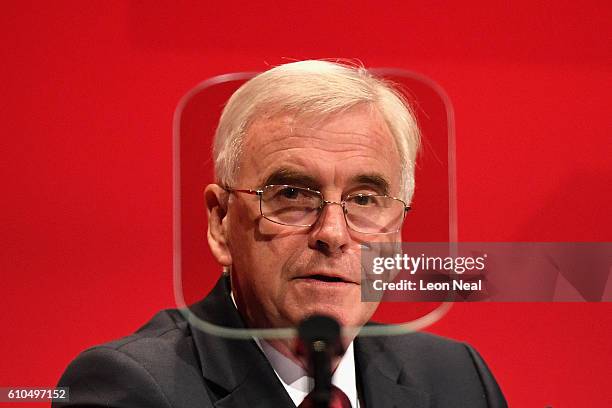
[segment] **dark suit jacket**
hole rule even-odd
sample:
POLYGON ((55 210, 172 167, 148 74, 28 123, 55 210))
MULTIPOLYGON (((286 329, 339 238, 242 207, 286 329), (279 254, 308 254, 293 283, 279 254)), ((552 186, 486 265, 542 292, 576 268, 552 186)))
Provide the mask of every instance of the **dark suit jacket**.
MULTIPOLYGON (((113 407, 180 408, 237 407, 260 408, 295 406, 264 355, 253 340, 231 340, 212 336, 191 327, 178 310, 167 310, 159 313, 147 324, 131 336, 84 351, 68 366, 58 385, 70 387, 70 404, 53 404, 53 407, 113 407)), ((356 366, 365 408, 410 407, 505 407, 506 403, 494 378, 476 351, 466 344, 423 333, 414 333, 400 336, 357 338, 355 342, 356 366)), ((229 284, 227 279, 220 279, 213 291, 202 301, 192 306, 191 310, 202 318, 223 326, 245 327, 229 296, 229 284)))

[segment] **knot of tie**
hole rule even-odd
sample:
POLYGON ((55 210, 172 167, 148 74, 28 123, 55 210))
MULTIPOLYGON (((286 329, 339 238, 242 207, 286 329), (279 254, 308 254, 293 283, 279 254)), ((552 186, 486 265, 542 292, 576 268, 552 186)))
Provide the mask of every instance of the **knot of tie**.
MULTIPOLYGON (((346 394, 337 387, 332 384, 331 391, 331 395, 328 408, 353 408, 346 394)), ((314 401, 313 392, 310 392, 303 401, 298 408, 318 408, 314 401)))

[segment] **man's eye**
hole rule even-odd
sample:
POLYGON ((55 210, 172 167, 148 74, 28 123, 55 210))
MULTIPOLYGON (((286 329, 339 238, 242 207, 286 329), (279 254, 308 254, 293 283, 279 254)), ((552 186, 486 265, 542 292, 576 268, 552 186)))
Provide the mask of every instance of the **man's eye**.
POLYGON ((372 205, 373 203, 373 197, 371 196, 363 195, 353 196, 352 200, 354 203, 363 206, 372 205))
POLYGON ((291 188, 287 187, 289 188, 284 188, 279 191, 278 195, 283 198, 286 199, 295 199, 299 198, 300 194, 300 190, 299 190, 295 188, 291 188))

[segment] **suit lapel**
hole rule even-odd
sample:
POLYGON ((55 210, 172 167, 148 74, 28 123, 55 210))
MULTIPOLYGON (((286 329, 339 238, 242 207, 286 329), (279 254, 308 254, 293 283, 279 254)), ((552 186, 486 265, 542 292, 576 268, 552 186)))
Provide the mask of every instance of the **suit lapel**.
POLYGON ((225 397, 215 402, 214 406, 218 408, 234 408, 238 407, 259 408, 280 407, 278 408, 288 407, 296 407, 288 394, 280 383, 277 377, 272 378, 259 372, 251 371, 244 382, 234 389, 225 397))
MULTIPOLYGON (((192 329, 194 341, 199 357, 203 376, 206 380, 215 384, 211 389, 213 403, 215 407, 223 408, 236 407, 260 408, 267 407, 294 407, 293 403, 265 356, 252 339, 248 340, 227 339, 211 335, 196 329, 192 329)), ((202 301, 190 307, 191 311, 201 319, 225 327, 244 328, 244 325, 229 295, 229 279, 222 277, 208 296, 202 301)))
MULTIPOLYGON (((200 361, 203 377, 216 386, 209 388, 214 405, 218 408, 243 408, 295 407, 292 401, 263 353, 253 340, 238 340, 222 338, 210 335, 196 329, 192 329, 193 338, 200 361)), ((415 385, 393 358, 392 350, 386 349, 382 339, 374 338, 358 338, 355 342, 356 367, 361 387, 365 408, 423 408, 428 407, 429 395, 415 385)), ((208 296, 202 301, 191 306, 190 310, 203 320, 225 327, 243 328, 244 324, 241 319, 229 296, 229 279, 222 277, 208 296)))
POLYGON ((393 358, 392 350, 386 349, 383 342, 378 338, 356 338, 355 345, 357 370, 361 387, 365 408, 424 408, 429 406, 429 395, 415 385, 414 381, 409 380, 401 368, 393 358))

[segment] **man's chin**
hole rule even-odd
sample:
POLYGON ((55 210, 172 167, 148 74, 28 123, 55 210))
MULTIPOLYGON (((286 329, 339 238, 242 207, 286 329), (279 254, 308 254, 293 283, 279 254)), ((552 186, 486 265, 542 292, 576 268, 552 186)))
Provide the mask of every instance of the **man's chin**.
POLYGON ((353 304, 347 306, 334 304, 324 304, 319 303, 308 305, 293 315, 290 321, 293 322, 293 326, 297 327, 305 319, 314 315, 322 315, 331 317, 339 323, 343 327, 361 327, 367 322, 373 313, 374 310, 370 310, 364 309, 362 304, 357 305, 353 304))

